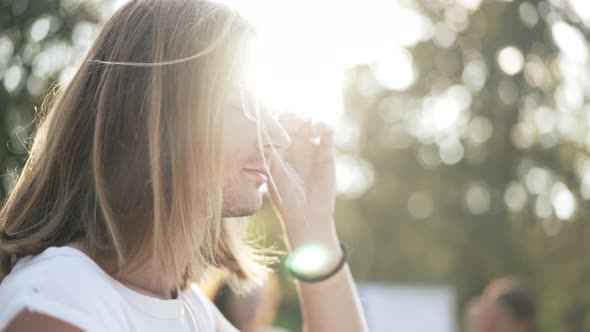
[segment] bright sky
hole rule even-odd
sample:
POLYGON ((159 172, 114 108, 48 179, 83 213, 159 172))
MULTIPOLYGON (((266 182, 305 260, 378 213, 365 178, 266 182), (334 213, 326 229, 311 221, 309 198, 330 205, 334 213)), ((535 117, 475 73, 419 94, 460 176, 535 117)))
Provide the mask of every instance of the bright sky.
POLYGON ((339 2, 310 0, 291 1, 281 0, 268 1, 258 0, 247 1, 219 0, 235 7, 259 29, 260 35, 255 51, 260 64, 254 71, 254 77, 259 91, 265 98, 280 105, 287 105, 292 111, 335 125, 342 111, 342 70, 361 63, 377 63, 378 77, 383 84, 393 89, 404 90, 416 80, 411 55, 402 47, 415 45, 420 40, 429 39, 432 28, 430 21, 416 12, 401 8, 396 0, 361 0, 339 2))
MULTIPOLYGON (((394 0, 355 0, 343 1, 313 0, 216 0, 234 7, 257 27, 259 35, 254 48, 255 60, 251 65, 251 78, 257 91, 267 102, 307 117, 311 117, 313 121, 323 121, 334 127, 344 127, 342 96, 343 83, 343 70, 359 64, 370 64, 378 83, 388 89, 402 91, 410 87, 416 80, 418 73, 409 49, 417 43, 432 38, 434 27, 431 21, 412 8, 414 1, 394 0)), ((338 190, 352 197, 365 191, 372 184, 372 169, 360 160, 340 156, 337 162, 338 190)), ((456 0, 477 7, 480 0, 456 0)), ((116 4, 122 4, 126 0, 116 0, 116 4)))
MULTIPOLYGON (((258 28, 259 37, 254 48, 256 62, 251 67, 254 84, 260 95, 272 104, 285 107, 289 110, 336 127, 343 127, 342 106, 343 70, 359 64, 371 64, 378 83, 389 89, 402 91, 410 87, 416 79, 417 73, 411 54, 407 49, 422 40, 431 39, 433 26, 430 20, 413 10, 401 8, 397 0, 364 0, 338 1, 300 0, 296 1, 280 0, 267 1, 261 0, 242 1, 238 0, 220 0, 235 7, 258 28)), ((361 194, 372 185, 373 177, 372 168, 357 158, 340 155, 337 160, 338 192, 351 197, 361 194)))

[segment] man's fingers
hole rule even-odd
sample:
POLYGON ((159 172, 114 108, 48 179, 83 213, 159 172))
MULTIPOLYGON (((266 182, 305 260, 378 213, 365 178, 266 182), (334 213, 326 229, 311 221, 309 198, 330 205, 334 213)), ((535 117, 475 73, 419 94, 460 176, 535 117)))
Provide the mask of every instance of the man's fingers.
POLYGON ((279 122, 287 132, 290 136, 301 135, 307 128, 309 120, 299 116, 292 112, 284 112, 279 115, 279 122))
POLYGON ((333 144, 333 129, 328 126, 324 122, 320 122, 313 125, 312 134, 314 140, 318 142, 320 148, 331 148, 333 144))

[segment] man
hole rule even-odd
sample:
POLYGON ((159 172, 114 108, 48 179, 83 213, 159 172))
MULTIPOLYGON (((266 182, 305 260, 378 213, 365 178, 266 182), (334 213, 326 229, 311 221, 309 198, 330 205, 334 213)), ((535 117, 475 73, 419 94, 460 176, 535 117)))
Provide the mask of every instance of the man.
POLYGON ((494 281, 487 286, 480 297, 474 299, 468 304, 465 315, 466 332, 533 332, 535 325, 536 305, 534 297, 532 293, 526 285, 519 279, 515 277, 504 277, 494 281))

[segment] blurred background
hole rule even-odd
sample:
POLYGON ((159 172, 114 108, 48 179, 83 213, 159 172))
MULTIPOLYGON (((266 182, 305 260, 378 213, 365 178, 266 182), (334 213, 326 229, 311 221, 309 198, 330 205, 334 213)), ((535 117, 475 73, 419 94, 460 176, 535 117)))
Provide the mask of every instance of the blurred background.
MULTIPOLYGON (((538 299, 537 324, 539 331, 590 331, 590 223, 587 219, 590 212, 590 72, 587 40, 590 36, 590 0, 469 0, 243 1, 229 2, 261 29, 257 50, 264 66, 255 67, 256 85, 272 100, 304 115, 337 127, 338 196, 336 218, 340 238, 350 247, 350 263, 372 331, 462 331, 466 304, 498 276, 517 275, 525 280, 538 299)), ((2 198, 9 192, 27 156, 26 141, 34 127, 32 120, 51 84, 66 85, 105 20, 126 1, 38 0, 0 0, 0 154, 2 198)), ((282 295, 274 325, 295 331, 302 328, 295 287, 280 263, 276 268, 282 295)), ((265 243, 283 248, 280 227, 268 203, 252 224, 254 232, 265 235, 265 243)))

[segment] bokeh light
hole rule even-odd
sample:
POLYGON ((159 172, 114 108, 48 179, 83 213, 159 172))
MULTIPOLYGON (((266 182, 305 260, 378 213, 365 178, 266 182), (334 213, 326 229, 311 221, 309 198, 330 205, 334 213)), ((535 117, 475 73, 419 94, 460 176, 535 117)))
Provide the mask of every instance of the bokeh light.
POLYGON ((289 256, 285 262, 286 266, 292 271, 306 275, 313 275, 325 270, 327 263, 329 263, 331 258, 328 248, 324 245, 319 243, 307 243, 297 248, 290 253, 289 256))

